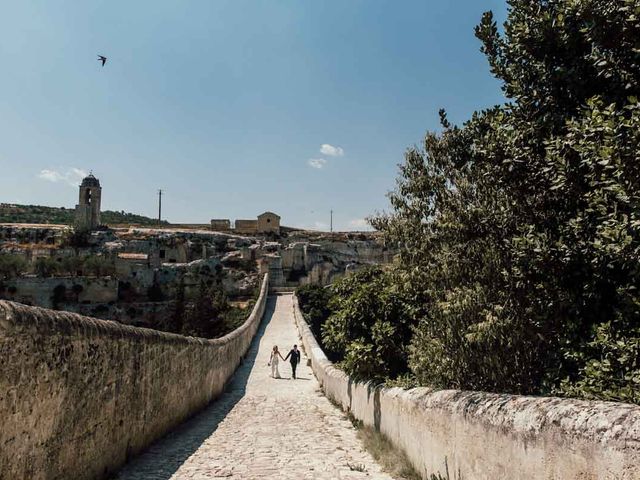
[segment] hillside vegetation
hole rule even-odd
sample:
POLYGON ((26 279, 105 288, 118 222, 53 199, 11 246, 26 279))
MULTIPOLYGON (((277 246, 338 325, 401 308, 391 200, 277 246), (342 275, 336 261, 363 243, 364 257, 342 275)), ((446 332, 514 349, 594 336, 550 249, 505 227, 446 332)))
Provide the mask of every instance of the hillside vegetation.
MULTIPOLYGON (((58 224, 69 225, 73 224, 75 211, 69 208, 29 205, 3 204, 0 204, 0 223, 21 223, 44 224, 58 224)), ((119 224, 157 225, 157 219, 150 218, 145 216, 119 211, 101 211, 101 222, 106 225, 119 224)), ((163 221, 163 224, 168 225, 168 222, 163 221)))

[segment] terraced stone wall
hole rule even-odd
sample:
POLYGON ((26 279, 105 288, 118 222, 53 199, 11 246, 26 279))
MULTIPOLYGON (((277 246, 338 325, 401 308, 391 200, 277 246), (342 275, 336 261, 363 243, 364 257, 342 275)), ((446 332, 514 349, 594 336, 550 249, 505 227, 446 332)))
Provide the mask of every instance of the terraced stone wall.
POLYGON ((105 478, 132 456, 204 407, 219 395, 247 351, 263 315, 268 291, 268 276, 264 277, 258 302, 246 322, 239 328, 222 338, 209 340, 187 337, 100 320, 73 314, 0 301, 0 478, 13 480, 94 479, 105 478))

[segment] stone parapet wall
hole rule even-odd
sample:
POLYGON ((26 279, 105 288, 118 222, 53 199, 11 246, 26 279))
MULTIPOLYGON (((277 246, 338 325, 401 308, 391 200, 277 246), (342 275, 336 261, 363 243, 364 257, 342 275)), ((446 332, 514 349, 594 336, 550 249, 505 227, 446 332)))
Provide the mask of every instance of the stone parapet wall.
POLYGON ((246 323, 222 338, 210 340, 188 337, 124 325, 73 314, 0 301, 0 477, 14 480, 85 479, 104 478, 151 443, 200 410, 220 394, 248 349, 262 317, 268 292, 268 276, 264 277, 258 301, 246 323))
POLYGON ((447 390, 437 391, 421 388, 406 390, 395 388, 389 389, 354 381, 330 362, 320 348, 294 299, 294 313, 305 350, 325 394, 364 423, 379 430, 397 447, 404 451, 415 468, 425 478, 438 473, 445 478, 471 480, 523 479, 532 480, 640 480, 640 407, 631 404, 447 390))

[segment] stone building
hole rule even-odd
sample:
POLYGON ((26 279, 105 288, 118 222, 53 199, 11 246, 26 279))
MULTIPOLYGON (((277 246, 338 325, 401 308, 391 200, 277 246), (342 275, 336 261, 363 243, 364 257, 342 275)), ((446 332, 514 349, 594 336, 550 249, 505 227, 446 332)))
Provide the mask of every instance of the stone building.
POLYGON ((226 232, 231 230, 231 223, 229 219, 212 219, 211 222, 211 227, 213 231, 215 231, 226 232))
POLYGON ((280 234, 280 216, 272 212, 267 211, 258 216, 257 225, 257 233, 273 233, 280 234))
MULTIPOLYGON (((280 234, 280 216, 272 212, 267 211, 259 215, 256 220, 242 219, 237 219, 235 222, 234 232, 240 234, 252 235, 270 233, 280 234)), ((230 221, 225 219, 211 219, 212 230, 217 231, 225 231, 230 230, 230 221)))
POLYGON ((235 221, 235 229, 234 229, 236 233, 245 234, 257 234, 257 220, 249 220, 239 219, 235 221))
POLYGON ((79 189, 79 204, 76 205, 75 214, 75 226, 77 230, 86 231, 90 231, 96 229, 100 224, 101 187, 98 179, 90 174, 83 179, 79 189))

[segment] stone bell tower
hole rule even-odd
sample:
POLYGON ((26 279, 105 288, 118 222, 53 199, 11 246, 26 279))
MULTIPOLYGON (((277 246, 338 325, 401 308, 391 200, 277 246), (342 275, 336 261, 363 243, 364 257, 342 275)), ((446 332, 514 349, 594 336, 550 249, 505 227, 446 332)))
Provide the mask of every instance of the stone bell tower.
POLYGON ((79 204, 76 205, 75 218, 75 229, 82 231, 90 231, 96 229, 100 224, 101 187, 98 179, 91 174, 83 179, 79 189, 79 204))

